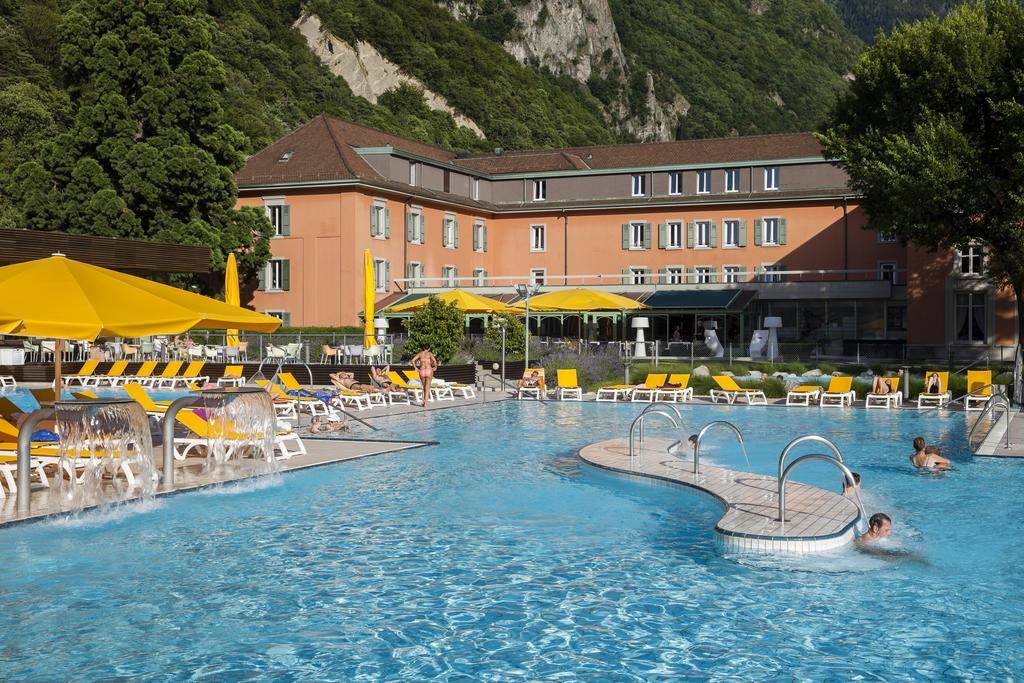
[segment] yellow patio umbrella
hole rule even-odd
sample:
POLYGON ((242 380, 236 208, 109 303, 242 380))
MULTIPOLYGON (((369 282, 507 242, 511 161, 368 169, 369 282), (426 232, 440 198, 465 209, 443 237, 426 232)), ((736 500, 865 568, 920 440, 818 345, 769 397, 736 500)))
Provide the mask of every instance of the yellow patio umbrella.
POLYGON ((375 285, 375 281, 374 266, 371 251, 368 249, 364 251, 364 347, 368 349, 377 344, 374 325, 375 285))
POLYGON ((260 332, 272 332, 281 325, 279 319, 156 282, 72 260, 58 253, 47 258, 0 267, 0 333, 55 339, 55 386, 59 393, 63 340, 94 340, 99 337, 135 337, 159 334, 178 334, 196 327, 245 329, 260 332))
MULTIPOLYGON (((456 289, 433 295, 444 303, 454 303, 462 312, 471 314, 490 313, 517 313, 518 309, 513 308, 498 300, 462 290, 456 289)), ((425 306, 430 296, 394 305, 385 310, 390 313, 416 311, 425 306)))
MULTIPOLYGON (((581 288, 557 290, 531 297, 529 302, 531 311, 570 311, 579 312, 609 310, 631 310, 648 308, 647 306, 633 299, 612 293, 596 290, 581 288)), ((525 307, 525 302, 521 301, 512 305, 517 309, 522 311, 525 307)))
MULTIPOLYGON (((232 253, 227 257, 225 276, 225 286, 224 295, 226 304, 234 306, 240 306, 240 301, 239 280, 235 255, 232 253)), ((231 328, 226 331, 227 336, 226 345, 234 347, 238 347, 240 342, 237 329, 231 328)))

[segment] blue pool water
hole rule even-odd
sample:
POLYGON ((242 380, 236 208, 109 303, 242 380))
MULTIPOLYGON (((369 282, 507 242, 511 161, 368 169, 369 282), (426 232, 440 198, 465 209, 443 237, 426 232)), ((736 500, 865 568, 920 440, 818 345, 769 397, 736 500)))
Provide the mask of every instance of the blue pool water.
MULTIPOLYGON (((868 511, 885 510, 895 518, 894 547, 918 557, 880 559, 849 549, 822 556, 778 559, 723 555, 712 539, 719 508, 681 489, 630 482, 581 466, 573 455, 579 445, 625 432, 636 405, 506 403, 374 421, 391 433, 442 442, 433 446, 61 520, 0 530, 1 677, 33 680, 167 678, 318 680, 443 679, 508 681, 545 679, 632 680, 682 677, 732 679, 1003 679, 1020 676, 1024 657, 1023 502, 1018 490, 1024 462, 968 458, 964 449, 965 416, 913 412, 688 406, 681 409, 689 432, 717 417, 735 421, 751 443, 751 469, 770 473, 783 444, 799 433, 818 432, 832 436, 865 483, 868 511), (941 477, 916 473, 907 465, 908 440, 919 433, 945 443, 958 469, 941 477)), ((708 441, 710 459, 736 465, 727 433, 708 441)), ((836 472, 814 464, 796 478, 837 487, 836 472)))

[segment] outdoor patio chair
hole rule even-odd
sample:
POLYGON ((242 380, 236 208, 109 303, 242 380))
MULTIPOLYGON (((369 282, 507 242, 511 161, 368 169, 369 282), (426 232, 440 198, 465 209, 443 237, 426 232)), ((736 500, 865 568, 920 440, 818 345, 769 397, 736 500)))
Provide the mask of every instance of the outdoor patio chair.
MULTIPOLYGON (((237 431, 235 425, 223 425, 212 423, 191 410, 182 410, 177 413, 176 420, 191 432, 191 436, 179 437, 175 439, 175 459, 183 461, 198 448, 206 448, 212 439, 222 439, 227 445, 226 458, 232 457, 238 449, 251 443, 251 436, 237 431)), ((275 427, 273 442, 275 450, 281 452, 281 456, 274 456, 280 460, 307 453, 304 445, 298 435, 288 427, 279 423, 275 427)))
POLYGON ((205 365, 205 361, 194 361, 189 363, 185 370, 182 374, 169 377, 161 376, 159 380, 159 386, 170 388, 174 388, 180 385, 187 387, 194 384, 200 386, 209 382, 209 376, 199 374, 205 365))
POLYGON ((693 388, 688 386, 690 374, 685 373, 671 374, 665 384, 654 392, 654 401, 684 402, 693 399, 693 388))
POLYGON ((540 399, 547 393, 544 372, 544 368, 526 368, 520 381, 520 385, 517 391, 517 399, 523 399, 529 397, 540 399), (528 382, 531 386, 523 386, 528 382))
POLYGON ((121 384, 132 382, 142 384, 146 384, 150 382, 157 365, 156 361, 151 360, 143 362, 134 375, 126 375, 121 382, 121 384))
POLYGON ((926 387, 929 378, 933 375, 937 375, 939 382, 939 389, 937 393, 925 393, 924 388, 919 395, 917 404, 918 408, 922 408, 929 404, 933 404, 937 407, 942 407, 948 403, 952 397, 948 387, 949 372, 929 371, 925 373, 925 381, 926 387))
POLYGON ((300 342, 288 343, 284 346, 285 356, 285 360, 298 361, 302 360, 301 356, 303 348, 303 344, 300 342))
POLYGON ((63 378, 64 385, 69 385, 76 382, 80 385, 84 386, 83 381, 87 378, 91 378, 99 364, 98 360, 93 359, 85 361, 76 374, 68 375, 63 378))
POLYGON ((120 360, 113 363, 113 364, 106 374, 96 375, 92 375, 84 378, 80 381, 81 386, 91 386, 96 387, 101 386, 105 383, 109 386, 115 386, 119 383, 128 364, 127 360, 120 360))
POLYGON ((831 376, 828 387, 821 394, 819 398, 819 405, 822 407, 837 407, 852 406, 856 399, 856 395, 852 388, 853 378, 848 376, 844 377, 838 376, 831 376))
POLYGON ((648 374, 643 384, 637 385, 631 394, 630 399, 633 402, 653 402, 656 391, 666 383, 668 377, 667 373, 653 373, 648 374))
POLYGON ((610 385, 598 388, 595 400, 599 402, 615 402, 621 400, 628 401, 636 385, 630 385, 620 384, 618 385, 610 385))
POLYGON ((804 406, 809 407, 812 402, 817 403, 823 390, 822 385, 801 385, 787 392, 786 403, 787 406, 804 406))
POLYGON ((222 376, 217 381, 218 386, 244 386, 245 380, 243 375, 244 369, 242 365, 227 365, 222 376))
POLYGON ((329 362, 337 363, 338 359, 339 349, 326 344, 321 344, 321 350, 320 363, 325 364, 329 362))
POLYGON ((138 403, 149 416, 154 417, 162 417, 171 403, 168 401, 154 401, 150 395, 142 385, 137 383, 130 382, 124 384, 122 387, 131 399, 138 403))
POLYGON ((557 382, 556 395, 557 399, 563 401, 569 400, 582 401, 582 389, 578 382, 578 374, 576 369, 556 369, 556 376, 557 382))
MULTIPOLYGON (((454 394, 458 393, 460 397, 466 399, 475 398, 475 388, 471 385, 453 382, 448 381, 434 377, 431 386, 433 395, 435 387, 439 390, 437 400, 454 400, 454 394)), ((416 370, 404 370, 403 373, 410 383, 419 381, 419 376, 416 370)))
POLYGON ((742 399, 746 401, 748 405, 752 405, 756 404, 767 405, 767 400, 763 391, 749 389, 739 386, 731 376, 712 376, 719 389, 711 389, 710 394, 713 403, 717 403, 719 399, 723 398, 730 404, 734 404, 737 400, 742 399))
POLYGON ((964 399, 964 408, 968 411, 972 411, 983 410, 985 405, 993 394, 992 370, 968 370, 967 375, 967 388, 968 394, 964 399))
MULTIPOLYGON (((315 396, 304 395, 303 391, 310 394, 315 393, 304 388, 290 372, 280 372, 277 376, 284 388, 286 394, 298 400, 298 409, 307 411, 312 416, 322 415, 329 417, 333 411, 325 401, 315 396)), ((361 394, 361 392, 343 392, 339 393, 361 394)), ((366 399, 367 407, 369 407, 370 400, 366 399)))
POLYGON ((882 394, 868 393, 865 398, 865 409, 882 408, 889 409, 893 407, 898 407, 902 405, 902 393, 899 389, 900 380, 899 376, 894 378, 885 378, 889 385, 890 392, 882 394))

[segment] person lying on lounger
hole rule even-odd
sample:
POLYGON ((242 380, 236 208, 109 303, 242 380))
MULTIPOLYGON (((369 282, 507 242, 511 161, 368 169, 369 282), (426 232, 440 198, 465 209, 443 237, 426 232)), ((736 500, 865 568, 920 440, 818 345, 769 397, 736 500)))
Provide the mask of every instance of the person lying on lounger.
POLYGON ((880 376, 875 376, 872 382, 872 388, 870 393, 876 395, 886 395, 893 392, 892 378, 888 378, 880 376))
POLYGON ((916 468, 923 469, 946 470, 950 469, 952 465, 950 460, 940 455, 939 447, 933 445, 927 446, 923 437, 918 436, 913 441, 913 446, 915 453, 911 457, 911 462, 916 468))
POLYGON ((924 393, 929 394, 940 394, 941 382, 939 375, 934 372, 927 376, 925 384, 924 393))
POLYGON ((381 393, 382 389, 376 387, 369 384, 360 383, 355 380, 353 372, 337 372, 329 375, 333 385, 338 388, 347 391, 356 391, 366 393, 381 393))
POLYGON ((389 365, 379 369, 371 365, 370 370, 371 384, 383 390, 387 391, 392 389, 393 383, 389 376, 390 367, 389 365))
POLYGON ((310 433, 326 433, 333 432, 350 431, 351 426, 348 420, 330 420, 325 423, 321 420, 320 416, 314 416, 311 421, 309 428, 310 433))

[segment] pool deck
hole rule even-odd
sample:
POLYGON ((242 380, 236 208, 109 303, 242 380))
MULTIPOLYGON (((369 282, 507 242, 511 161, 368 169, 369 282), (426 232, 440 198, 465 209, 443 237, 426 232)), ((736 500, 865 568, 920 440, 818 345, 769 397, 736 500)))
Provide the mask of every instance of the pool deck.
POLYGON ((621 475, 690 488, 718 502, 726 511, 715 527, 716 538, 726 550, 759 553, 811 553, 827 551, 850 543, 855 537, 855 527, 861 515, 854 500, 821 488, 791 481, 787 485, 787 523, 778 522, 777 478, 764 475, 742 472, 702 463, 699 475, 694 475, 692 459, 681 459, 667 452, 672 442, 663 439, 647 438, 631 464, 627 438, 617 438, 588 445, 579 451, 579 456, 585 463, 621 475))

